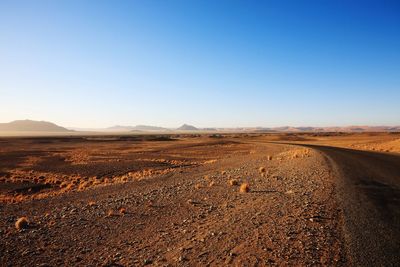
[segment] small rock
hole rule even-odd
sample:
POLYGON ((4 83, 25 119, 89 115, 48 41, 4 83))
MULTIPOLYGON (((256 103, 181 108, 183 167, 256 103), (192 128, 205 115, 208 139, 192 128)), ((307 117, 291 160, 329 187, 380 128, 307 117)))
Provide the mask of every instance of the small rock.
POLYGON ((150 259, 145 259, 143 263, 145 264, 143 265, 147 265, 152 263, 152 260, 150 259))

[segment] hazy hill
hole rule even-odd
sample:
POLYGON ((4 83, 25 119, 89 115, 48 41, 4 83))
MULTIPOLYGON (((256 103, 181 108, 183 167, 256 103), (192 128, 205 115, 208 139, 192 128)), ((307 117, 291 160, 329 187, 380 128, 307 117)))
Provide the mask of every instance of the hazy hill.
POLYGON ((129 126, 123 126, 118 125, 104 129, 107 131, 123 132, 130 131, 143 131, 147 132, 148 131, 167 131, 168 129, 162 127, 154 126, 143 125, 129 126))
POLYGON ((7 123, 0 123, 0 131, 11 131, 16 132, 20 131, 41 132, 71 132, 71 130, 69 130, 63 127, 57 125, 53 123, 44 121, 22 120, 17 120, 7 123))
POLYGON ((282 126, 284 127, 262 128, 264 127, 236 129, 238 131, 261 132, 286 132, 290 133, 303 132, 347 132, 351 133, 364 132, 400 132, 400 126, 348 126, 340 127, 336 126, 330 127, 298 127, 282 126))
POLYGON ((109 127, 103 130, 110 131, 123 132, 127 131, 131 131, 135 128, 132 126, 123 126, 117 125, 115 126, 109 127))
POLYGON ((177 128, 177 130, 184 131, 195 131, 199 130, 199 129, 191 125, 185 124, 184 123, 181 127, 177 128))
POLYGON ((142 125, 138 125, 136 126, 135 126, 133 130, 144 131, 167 131, 168 129, 162 127, 154 126, 142 125))

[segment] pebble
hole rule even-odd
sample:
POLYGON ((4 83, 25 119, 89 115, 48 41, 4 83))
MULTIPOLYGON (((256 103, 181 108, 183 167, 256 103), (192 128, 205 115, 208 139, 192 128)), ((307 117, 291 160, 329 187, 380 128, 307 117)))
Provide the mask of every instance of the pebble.
POLYGON ((153 263, 152 262, 152 260, 150 259, 146 259, 142 262, 146 265, 153 263))

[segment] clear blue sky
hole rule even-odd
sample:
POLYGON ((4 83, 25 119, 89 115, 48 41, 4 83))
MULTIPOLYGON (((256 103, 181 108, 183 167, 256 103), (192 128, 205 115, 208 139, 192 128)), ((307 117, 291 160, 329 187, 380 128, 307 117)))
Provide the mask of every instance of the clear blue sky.
POLYGON ((400 1, 330 1, 326 0, 306 1, 203 1, 197 0, 85 1, 0 0, 0 122, 22 119, 48 120, 64 126, 87 127, 104 127, 117 124, 128 125, 145 124, 172 127, 187 123, 202 127, 265 126, 400 125, 400 1))

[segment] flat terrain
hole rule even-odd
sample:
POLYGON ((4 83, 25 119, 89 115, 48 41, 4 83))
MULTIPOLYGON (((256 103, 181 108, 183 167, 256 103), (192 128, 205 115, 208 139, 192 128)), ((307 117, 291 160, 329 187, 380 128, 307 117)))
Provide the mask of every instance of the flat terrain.
POLYGON ((31 265, 54 266, 66 265, 99 266, 225 266, 313 265, 346 266, 399 266, 400 232, 400 173, 399 134, 375 134, 267 134, 185 135, 34 137, 0 139, 0 253, 2 266, 24 266, 31 265), (29 228, 17 230, 14 223, 23 215, 29 219, 29 228), (249 192, 241 192, 242 184, 248 184, 249 192))

